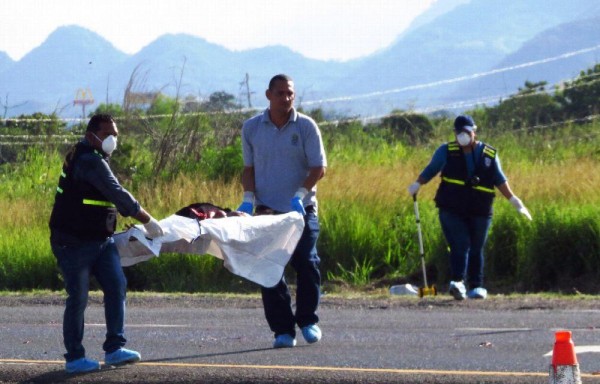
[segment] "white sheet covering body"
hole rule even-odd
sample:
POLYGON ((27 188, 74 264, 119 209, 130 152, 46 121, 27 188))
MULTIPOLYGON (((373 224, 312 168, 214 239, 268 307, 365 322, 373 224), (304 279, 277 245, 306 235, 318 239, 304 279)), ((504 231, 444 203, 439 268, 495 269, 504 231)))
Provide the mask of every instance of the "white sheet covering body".
POLYGON ((215 219, 197 220, 176 215, 171 216, 159 221, 165 233, 162 237, 151 240, 145 238, 143 230, 137 227, 133 227, 126 231, 114 235, 115 242, 121 257, 122 266, 130 266, 157 257, 162 253, 178 253, 204 255, 209 254, 223 260, 225 266, 230 272, 266 287, 271 287, 277 284, 283 275, 284 270, 303 232, 304 222, 302 215, 296 212, 291 212, 286 214, 258 216, 238 216, 215 219))

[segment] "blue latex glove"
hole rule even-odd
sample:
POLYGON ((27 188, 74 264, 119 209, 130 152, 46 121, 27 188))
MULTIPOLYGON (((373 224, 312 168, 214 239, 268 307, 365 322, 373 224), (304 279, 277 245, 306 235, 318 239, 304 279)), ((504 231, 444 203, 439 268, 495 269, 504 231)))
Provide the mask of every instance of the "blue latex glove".
POLYGON ((250 202, 244 202, 238 207, 237 211, 238 211, 244 212, 250 215, 254 214, 253 213, 253 204, 250 202))
POLYGON ((307 214, 306 213, 302 200, 299 196, 296 196, 292 198, 291 202, 291 206, 293 210, 302 214, 303 216, 307 214))

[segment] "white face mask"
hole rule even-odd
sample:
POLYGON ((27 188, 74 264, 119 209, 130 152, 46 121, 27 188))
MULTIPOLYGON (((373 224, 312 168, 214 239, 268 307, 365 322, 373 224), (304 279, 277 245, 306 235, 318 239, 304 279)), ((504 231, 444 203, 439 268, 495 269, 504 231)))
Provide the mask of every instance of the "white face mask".
MULTIPOLYGON (((102 149, 107 155, 111 155, 111 154, 117 147, 117 140, 116 136, 112 135, 108 135, 102 142, 102 149)), ((99 141, 100 139, 95 134, 94 135, 99 141)))
POLYGON ((464 132, 462 132, 457 135, 456 134, 457 142, 458 142, 460 146, 468 146, 470 143, 471 145, 471 137, 468 133, 464 132))
POLYGON ((108 135, 102 142, 102 149, 106 154, 110 155, 117 147, 117 140, 116 136, 112 135, 108 135))

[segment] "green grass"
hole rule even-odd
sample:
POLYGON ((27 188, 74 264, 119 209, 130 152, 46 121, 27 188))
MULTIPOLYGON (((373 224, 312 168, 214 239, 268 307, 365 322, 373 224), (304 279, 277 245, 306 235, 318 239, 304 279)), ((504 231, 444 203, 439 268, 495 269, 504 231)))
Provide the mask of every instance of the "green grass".
MULTIPOLYGON (((600 249, 600 195, 597 191, 600 180, 600 144, 594 139, 600 132, 600 125, 596 123, 547 131, 494 134, 481 130, 480 138, 498 148, 504 169, 514 191, 529 208, 534 218, 533 222, 525 221, 505 199, 497 194, 494 218, 486 250, 486 285, 498 292, 570 291, 574 288, 582 292, 598 292, 600 249)), ((319 212, 321 223, 319 253, 322 260, 321 271, 325 281, 343 281, 350 285, 365 286, 380 280, 413 279, 416 284, 420 283, 420 260, 412 201, 406 190, 429 160, 435 148, 448 138, 448 127, 435 126, 436 137, 427 144, 413 146, 367 135, 359 129, 342 134, 338 132, 325 134, 329 164, 326 177, 319 183, 319 212)), ((0 219, 4 226, 0 238, 0 289, 18 290, 61 289, 62 283, 48 242, 49 234, 47 225, 63 156, 55 149, 25 151, 19 163, 0 166, 0 219)), ((162 255, 147 262, 126 269, 130 287, 133 291, 192 292, 255 292, 258 287, 231 274, 223 268, 220 260, 207 256, 162 255)), ((123 183, 155 217, 163 218, 189 203, 207 201, 226 207, 236 208, 242 193, 238 177, 228 180, 213 180, 192 167, 193 173, 180 173, 152 180, 135 176, 122 178, 123 183)), ((431 272, 430 282, 443 287, 448 277, 446 246, 439 225, 433 198, 437 184, 435 180, 421 188, 419 199, 426 259, 431 272)), ((132 219, 120 219, 120 229, 132 219)))

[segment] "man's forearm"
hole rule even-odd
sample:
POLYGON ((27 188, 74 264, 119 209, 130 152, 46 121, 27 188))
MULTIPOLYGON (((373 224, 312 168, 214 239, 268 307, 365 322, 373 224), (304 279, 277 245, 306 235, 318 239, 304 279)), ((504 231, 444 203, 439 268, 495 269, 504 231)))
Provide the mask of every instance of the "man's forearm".
POLYGON ((326 168, 324 167, 314 167, 310 168, 309 173, 302 186, 303 187, 307 189, 309 191, 317 184, 319 180, 323 178, 326 172, 326 168))

